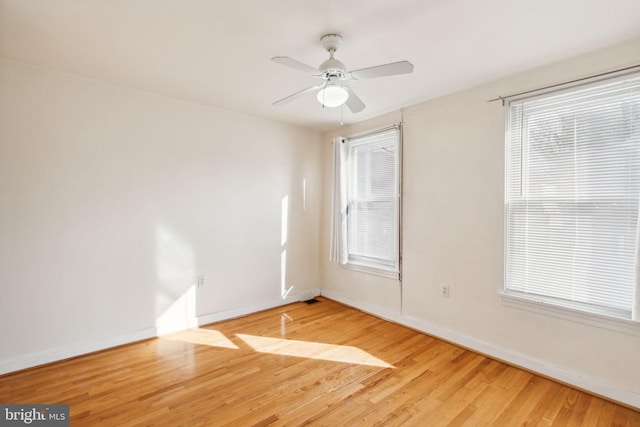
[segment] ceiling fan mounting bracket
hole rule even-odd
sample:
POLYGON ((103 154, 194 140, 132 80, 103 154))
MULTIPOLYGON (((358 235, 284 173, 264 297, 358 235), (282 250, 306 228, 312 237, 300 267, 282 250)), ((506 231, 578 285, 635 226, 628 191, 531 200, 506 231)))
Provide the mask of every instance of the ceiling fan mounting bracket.
POLYGON ((335 52, 341 45, 342 41, 342 37, 338 34, 327 34, 321 37, 321 43, 325 50, 331 53, 335 52))

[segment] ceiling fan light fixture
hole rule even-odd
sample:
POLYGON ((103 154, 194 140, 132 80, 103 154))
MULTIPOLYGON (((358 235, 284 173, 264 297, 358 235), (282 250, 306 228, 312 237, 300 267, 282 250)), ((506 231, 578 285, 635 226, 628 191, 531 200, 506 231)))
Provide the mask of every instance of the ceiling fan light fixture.
POLYGON ((317 93, 317 99, 319 103, 326 107, 337 107, 343 105, 347 100, 349 96, 348 92, 345 88, 335 85, 328 85, 317 93))

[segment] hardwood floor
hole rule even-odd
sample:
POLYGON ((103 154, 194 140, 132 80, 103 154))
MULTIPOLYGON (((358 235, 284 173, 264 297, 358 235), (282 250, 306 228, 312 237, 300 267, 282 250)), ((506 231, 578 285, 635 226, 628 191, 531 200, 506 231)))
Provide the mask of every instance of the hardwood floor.
POLYGON ((558 425, 563 426, 640 426, 640 413, 606 401, 323 298, 316 304, 297 303, 248 316, 68 360, 0 377, 0 403, 70 403, 71 426, 94 425, 118 426, 139 425, 216 425, 248 426, 253 425, 412 426, 466 425, 472 426, 558 425))

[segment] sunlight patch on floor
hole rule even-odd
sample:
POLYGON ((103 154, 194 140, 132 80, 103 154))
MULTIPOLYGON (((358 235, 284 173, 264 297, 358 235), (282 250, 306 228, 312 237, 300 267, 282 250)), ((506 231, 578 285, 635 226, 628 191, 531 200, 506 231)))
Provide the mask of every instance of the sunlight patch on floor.
POLYGON ((216 330, 195 328, 163 336, 162 339, 166 339, 174 341, 186 342, 195 344, 212 346, 233 349, 238 349, 238 347, 228 338, 221 332, 216 330))
POLYGON ((256 351, 262 353, 267 353, 288 356, 308 358, 345 363, 356 364, 389 368, 393 368, 393 366, 356 347, 294 340, 259 336, 242 334, 235 335, 256 351))

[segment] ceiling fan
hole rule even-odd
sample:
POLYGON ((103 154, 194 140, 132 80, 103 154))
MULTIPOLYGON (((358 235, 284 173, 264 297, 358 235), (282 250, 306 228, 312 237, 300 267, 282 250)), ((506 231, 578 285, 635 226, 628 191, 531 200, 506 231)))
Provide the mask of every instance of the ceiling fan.
POLYGON ((414 67, 409 61, 402 61, 364 68, 352 71, 347 71, 346 66, 340 61, 334 58, 335 53, 342 43, 342 37, 337 34, 326 34, 321 39, 321 44, 329 53, 330 57, 320 65, 317 69, 291 58, 282 56, 273 57, 272 61, 298 70, 324 80, 322 84, 309 87, 277 101, 272 105, 281 105, 289 102, 307 93, 317 92, 317 100, 325 107, 337 107, 345 104, 354 114, 364 110, 365 105, 355 93, 347 86, 341 83, 346 80, 359 80, 371 78, 411 73, 414 67))

